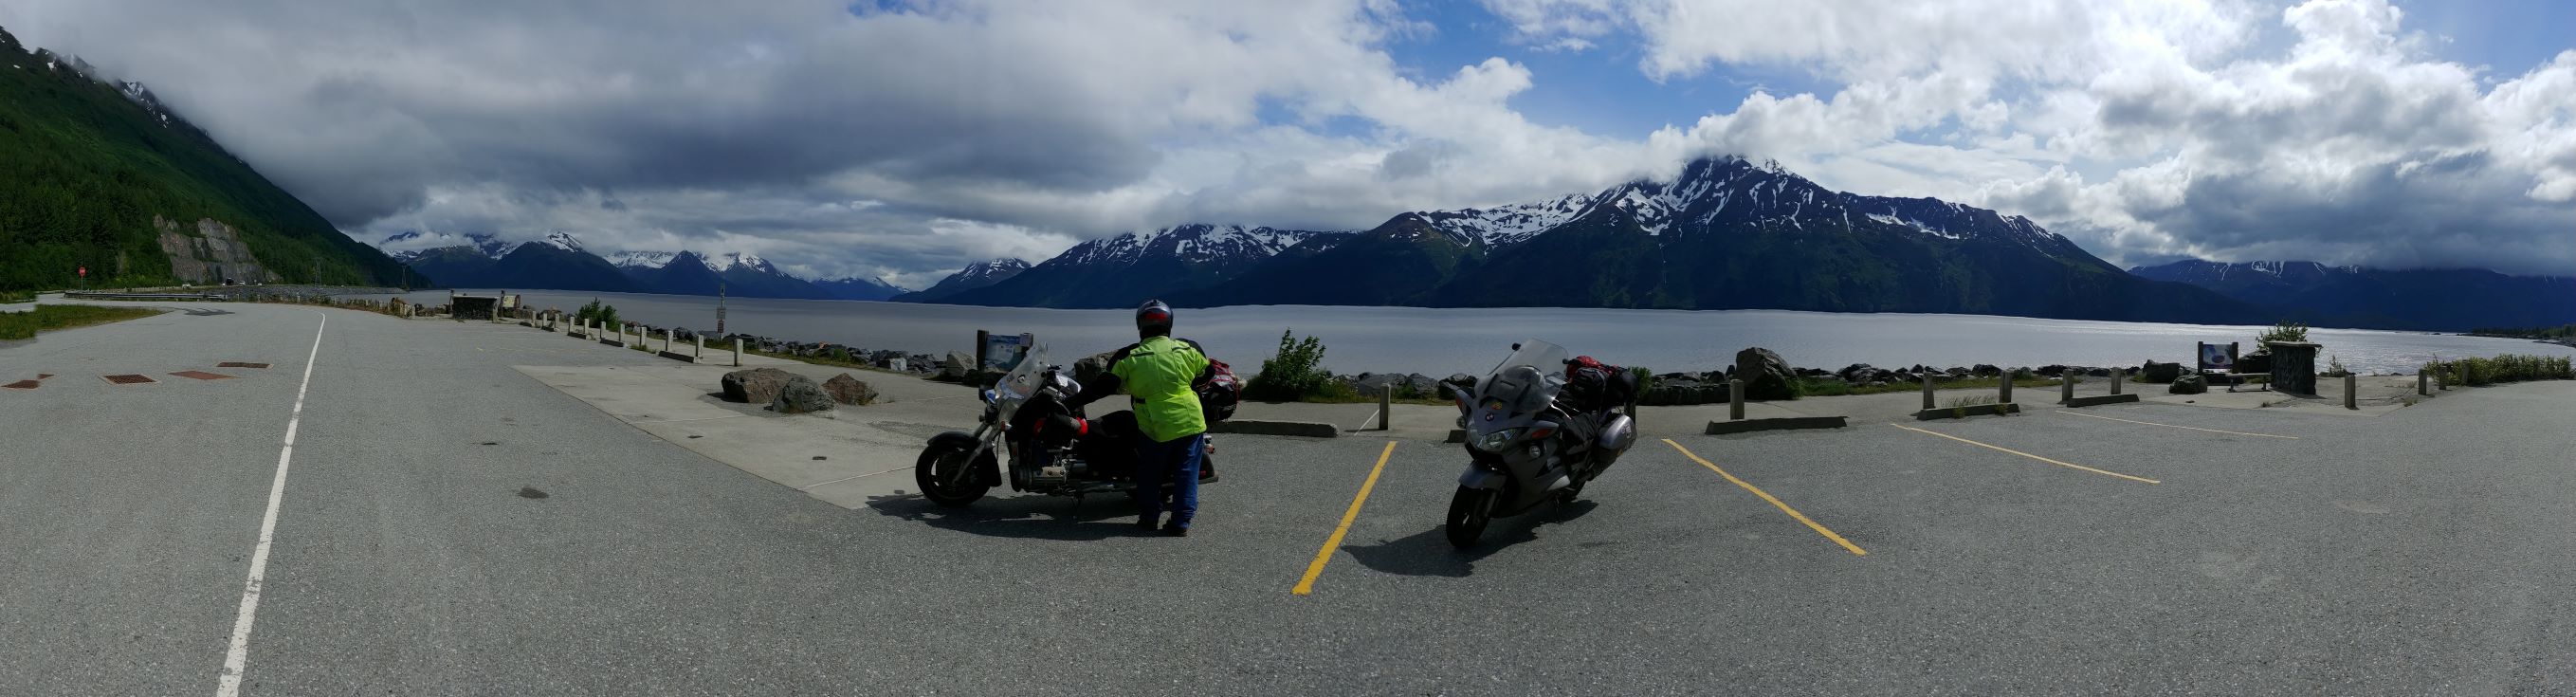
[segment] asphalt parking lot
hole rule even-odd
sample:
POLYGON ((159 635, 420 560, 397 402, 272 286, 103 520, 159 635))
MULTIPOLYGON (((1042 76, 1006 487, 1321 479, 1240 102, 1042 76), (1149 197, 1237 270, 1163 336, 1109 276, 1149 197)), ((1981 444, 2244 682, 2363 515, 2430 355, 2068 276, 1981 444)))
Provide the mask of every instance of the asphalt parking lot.
POLYGON ((309 347, 317 368, 278 511, 256 630, 247 639, 242 694, 840 694, 2213 693, 2560 693, 2576 690, 2567 577, 2576 561, 2566 418, 2576 384, 2471 389, 2378 417, 2150 404, 1808 432, 1643 440, 1577 502, 1497 521, 1478 549, 1452 551, 1439 527, 1463 459, 1457 445, 1407 440, 1220 437, 1224 482, 1210 486, 1192 538, 1137 535, 1124 498, 1064 499, 1001 494, 960 510, 889 492, 844 509, 676 447, 512 369, 524 365, 647 366, 660 359, 508 327, 409 322, 358 313, 298 309, 246 305, 230 316, 175 316, 71 332, 0 352, 0 368, 54 373, 172 372, 240 358, 277 364, 237 379, 116 386, 93 379, 0 393, 12 458, 0 475, 0 549, 19 562, 0 574, 0 683, 42 694, 185 693, 216 688, 279 457, 278 439, 309 347))

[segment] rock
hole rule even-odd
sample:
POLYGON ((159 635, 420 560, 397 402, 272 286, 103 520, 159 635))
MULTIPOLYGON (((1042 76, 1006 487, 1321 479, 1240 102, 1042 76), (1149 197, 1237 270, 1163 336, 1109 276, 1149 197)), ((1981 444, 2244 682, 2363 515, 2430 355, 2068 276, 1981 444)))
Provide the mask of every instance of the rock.
POLYGON ((1110 359, 1114 356, 1115 351, 1100 353, 1077 360, 1073 365, 1072 377, 1079 383, 1088 384, 1095 378, 1107 371, 1110 359))
POLYGON ((2180 363, 2160 363, 2149 361, 2141 368, 2141 372, 2144 376, 2147 382, 2160 384, 2171 383, 2181 376, 2183 368, 2180 363))
POLYGON ((2112 373, 2108 368, 2089 368, 2084 372, 2088 375, 2095 377, 2109 377, 2112 373))
POLYGON ((2204 377, 2196 373, 2180 375, 2171 382, 2169 392, 2173 394, 2202 394, 2207 392, 2207 384, 2204 377))
POLYGON ((1797 395, 1794 384, 1797 378, 1794 369, 1777 353, 1765 348, 1751 347, 1738 352, 1736 359, 1736 374, 1746 383, 1745 392, 1747 400, 1767 400, 1794 399, 1797 395))
POLYGON ((879 396, 878 392, 865 382, 857 379, 848 373, 841 373, 823 383, 822 388, 836 403, 852 405, 866 405, 873 404, 879 396))
POLYGON ((766 404, 775 399, 779 392, 796 375, 776 368, 755 368, 730 372, 721 379, 721 389, 727 401, 755 404, 766 404))
POLYGON ((835 405, 832 395, 810 378, 799 375, 790 378, 780 389, 770 405, 771 410, 784 414, 813 413, 831 411, 835 405))
POLYGON ((1405 376, 1392 374, 1364 373, 1350 380, 1350 384, 1360 395, 1373 398, 1388 390, 1393 385, 1403 384, 1405 376))
POLYGON ((1438 388, 1440 381, 1418 373, 1413 373, 1404 377, 1403 383, 1412 389, 1416 395, 1433 396, 1439 396, 1438 388))
POLYGON ((972 356, 961 352, 949 352, 939 366, 939 378, 953 380, 962 380, 977 368, 972 356))
POLYGON ((1859 382, 1867 380, 1877 369, 1869 364, 1850 364, 1835 374, 1846 382, 1859 382))
POLYGON ((1997 377, 2002 375, 2003 371, 2000 367, 1988 364, 1979 364, 1974 366, 1970 370, 1972 374, 1981 377, 1997 377))
POLYGON ((2066 366, 2054 364, 2038 367, 2035 372, 2038 376, 2058 377, 2067 370, 2066 366))

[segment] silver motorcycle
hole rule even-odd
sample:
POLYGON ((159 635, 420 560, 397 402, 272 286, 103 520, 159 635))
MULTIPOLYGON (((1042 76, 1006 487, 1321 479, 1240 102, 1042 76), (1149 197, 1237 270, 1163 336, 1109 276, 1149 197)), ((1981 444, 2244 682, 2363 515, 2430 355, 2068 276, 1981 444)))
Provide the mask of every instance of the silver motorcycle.
POLYGON ((1445 525, 1448 541, 1461 550, 1475 545, 1493 518, 1522 514, 1547 501, 1572 502, 1587 484, 1608 468, 1632 445, 1636 435, 1632 415, 1602 407, 1595 409, 1565 403, 1566 365, 1573 362, 1567 349, 1545 342, 1524 341, 1470 392, 1452 386, 1471 461, 1452 500, 1445 525))

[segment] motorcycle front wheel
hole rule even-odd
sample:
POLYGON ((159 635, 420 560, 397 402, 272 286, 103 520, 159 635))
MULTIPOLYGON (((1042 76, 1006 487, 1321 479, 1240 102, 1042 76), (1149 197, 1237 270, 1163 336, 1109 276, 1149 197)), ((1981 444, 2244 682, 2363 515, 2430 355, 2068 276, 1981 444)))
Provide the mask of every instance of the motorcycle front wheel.
POLYGON ((1500 492, 1493 490, 1461 486, 1454 495, 1447 517, 1445 528, 1448 539, 1454 547, 1463 550, 1475 545, 1490 522, 1492 512, 1500 492))
POLYGON ((991 454, 968 461, 972 449, 962 444, 937 443, 926 447, 915 464, 916 484, 924 498, 943 507, 962 507, 982 498, 990 487, 982 482, 976 468, 992 463, 991 454))

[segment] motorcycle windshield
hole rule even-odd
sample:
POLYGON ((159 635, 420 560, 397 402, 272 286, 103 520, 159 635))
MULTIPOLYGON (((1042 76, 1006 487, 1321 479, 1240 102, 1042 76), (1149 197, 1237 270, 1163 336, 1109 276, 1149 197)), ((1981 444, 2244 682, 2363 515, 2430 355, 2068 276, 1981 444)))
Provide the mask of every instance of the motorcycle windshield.
POLYGON ((1028 398, 1043 386, 1040 379, 1047 361, 1047 349, 1043 344, 1031 348, 1017 364, 994 385, 995 402, 1000 423, 1009 423, 1017 408, 1026 402, 1028 398))
POLYGON ((1564 365, 1571 355, 1566 349, 1549 343, 1532 340, 1522 342, 1517 350, 1505 359, 1479 383, 1467 424, 1470 434, 1479 436, 1501 430, 1525 426, 1552 403, 1565 386, 1564 365))

